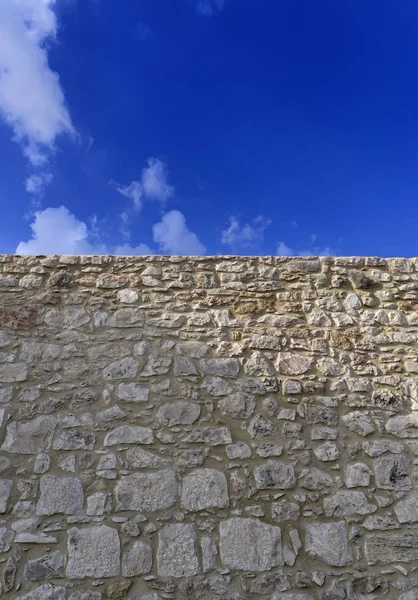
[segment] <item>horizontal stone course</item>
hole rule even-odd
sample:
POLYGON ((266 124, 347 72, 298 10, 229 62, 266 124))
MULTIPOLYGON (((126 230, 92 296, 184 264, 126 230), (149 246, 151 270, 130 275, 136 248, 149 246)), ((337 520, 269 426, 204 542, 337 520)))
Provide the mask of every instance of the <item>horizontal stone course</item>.
POLYGON ((193 600, 366 600, 381 598, 418 599, 418 470, 418 259, 383 259, 375 257, 149 257, 69 256, 27 257, 0 255, 0 596, 14 600, 154 600, 181 598, 193 600))

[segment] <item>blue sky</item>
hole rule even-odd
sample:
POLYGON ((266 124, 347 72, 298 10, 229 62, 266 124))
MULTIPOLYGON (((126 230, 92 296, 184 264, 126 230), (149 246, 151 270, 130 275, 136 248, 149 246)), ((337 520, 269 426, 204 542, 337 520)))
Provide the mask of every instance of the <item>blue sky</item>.
POLYGON ((418 12, 415 0, 163 0, 0 0, 0 159, 3 166, 0 182, 0 253, 236 254, 295 255, 303 254, 417 256, 415 239, 418 223, 418 12))

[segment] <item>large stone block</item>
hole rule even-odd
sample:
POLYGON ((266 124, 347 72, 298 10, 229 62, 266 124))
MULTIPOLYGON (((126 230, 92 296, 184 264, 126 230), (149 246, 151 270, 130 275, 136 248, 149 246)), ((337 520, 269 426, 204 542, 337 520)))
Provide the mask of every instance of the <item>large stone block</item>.
POLYGON ((120 542, 118 533, 116 529, 104 525, 98 527, 74 528, 68 529, 68 542, 67 546, 68 554, 68 562, 66 572, 68 579, 100 578, 109 578, 119 575, 120 571, 120 542))
POLYGON ((52 416, 41 416, 30 421, 24 422, 14 421, 7 426, 6 435, 6 439, 0 448, 6 452, 20 454, 37 454, 49 450, 56 426, 57 422, 56 418, 52 416))
POLYGON ((317 559, 331 566, 338 567, 348 566, 352 560, 352 555, 349 546, 347 533, 344 522, 341 521, 336 523, 317 523, 309 525, 307 528, 305 540, 305 550, 312 559, 317 559))
POLYGON ((222 472, 214 469, 197 469, 197 470, 185 476, 182 482, 182 487, 181 504, 184 509, 195 512, 209 508, 226 508, 229 504, 229 498, 226 477, 222 472))
POLYGON ((197 539, 194 526, 190 524, 165 525, 159 532, 159 538, 157 558, 158 566, 158 574, 162 577, 189 577, 199 573, 199 560, 197 546, 197 539))
POLYGON ((37 515, 70 514, 75 514, 82 510, 84 502, 83 488, 80 479, 73 477, 59 477, 52 475, 42 475, 40 483, 40 498, 37 504, 36 511, 37 515))
POLYGON ((137 473, 122 477, 115 488, 118 510, 132 510, 147 513, 167 509, 173 506, 176 502, 178 485, 174 471, 170 470, 163 470, 153 473, 137 473))

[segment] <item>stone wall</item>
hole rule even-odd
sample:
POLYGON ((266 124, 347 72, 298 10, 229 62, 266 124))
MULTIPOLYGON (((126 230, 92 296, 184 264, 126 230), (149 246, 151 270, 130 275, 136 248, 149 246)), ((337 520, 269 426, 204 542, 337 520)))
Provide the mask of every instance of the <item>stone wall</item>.
POLYGON ((24 257, 0 256, 0 566, 2 597, 30 600, 172 599, 369 600, 377 598, 418 599, 418 500, 417 479, 418 447, 417 313, 418 277, 416 260, 365 258, 206 258, 24 257))

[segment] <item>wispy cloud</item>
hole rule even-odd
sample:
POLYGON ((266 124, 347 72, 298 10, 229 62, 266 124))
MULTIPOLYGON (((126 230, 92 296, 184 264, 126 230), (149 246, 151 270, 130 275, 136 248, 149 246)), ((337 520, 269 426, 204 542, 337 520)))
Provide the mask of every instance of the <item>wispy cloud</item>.
POLYGON ((42 197, 47 187, 51 184, 53 177, 51 173, 47 172, 41 172, 39 173, 33 174, 28 177, 25 182, 25 188, 28 193, 35 197, 42 197))
POLYGON ((57 32, 57 22, 54 10, 56 0, 0 0, 0 114, 4 121, 12 128, 14 140, 21 144, 24 153, 33 166, 45 165, 50 154, 54 151, 57 137, 63 134, 74 136, 75 132, 57 73, 52 71, 48 62, 48 42, 55 39, 57 32))
POLYGON ((296 250, 288 246, 284 241, 280 241, 277 246, 276 253, 277 256, 335 256, 335 251, 330 247, 314 247, 310 249, 306 250, 296 250))
POLYGON ((174 187, 168 183, 168 172, 166 166, 161 160, 154 158, 150 158, 142 172, 140 181, 132 181, 129 185, 123 186, 111 182, 122 195, 131 199, 133 203, 134 207, 137 211, 141 210, 144 199, 156 200, 163 203, 174 195, 174 187))
POLYGON ((261 215, 253 219, 252 223, 246 223, 241 226, 238 219, 234 216, 230 216, 230 224, 228 228, 222 231, 221 236, 221 240, 222 244, 228 245, 232 248, 237 248, 241 246, 253 246, 257 243, 263 240, 265 230, 272 222, 261 215))
POLYGON ((220 11, 224 8, 225 0, 194 0, 196 7, 197 12, 201 15, 208 17, 212 16, 215 12, 220 11))
POLYGON ((161 221, 153 226, 153 233, 154 241, 159 245, 161 252, 176 255, 202 255, 206 253, 206 248, 200 241, 195 233, 189 230, 183 213, 177 210, 172 210, 164 215, 161 221))

